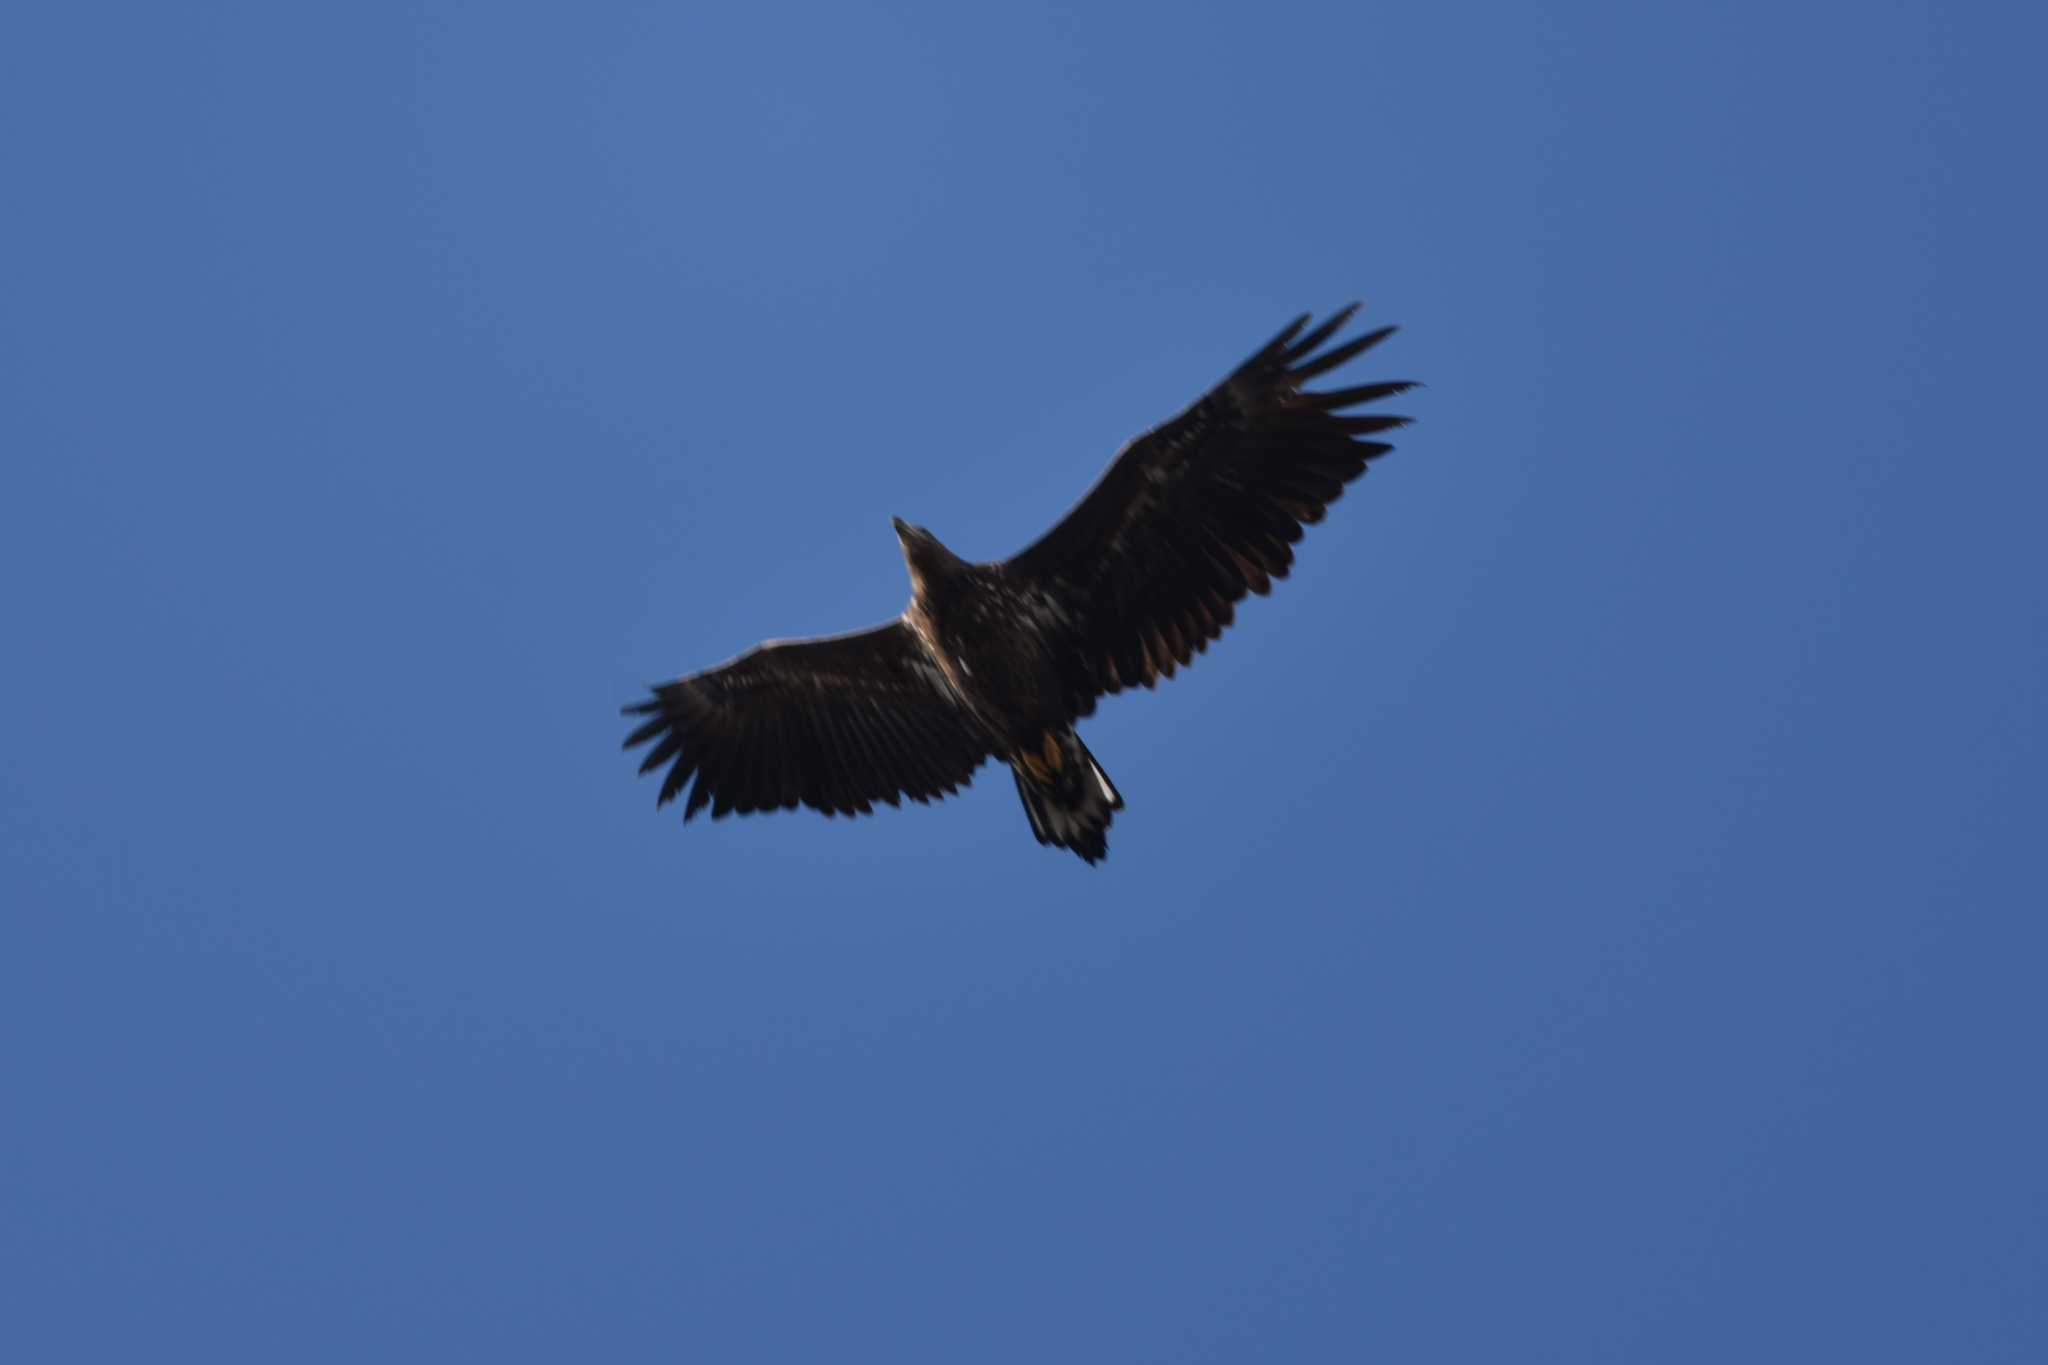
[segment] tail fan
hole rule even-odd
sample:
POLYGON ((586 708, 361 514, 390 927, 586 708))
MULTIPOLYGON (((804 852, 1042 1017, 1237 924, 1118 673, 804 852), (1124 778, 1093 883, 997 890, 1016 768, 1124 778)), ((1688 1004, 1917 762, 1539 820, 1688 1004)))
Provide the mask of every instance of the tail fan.
POLYGON ((1047 733, 1044 753, 1012 756, 1011 765, 1022 804, 1039 844, 1069 849, 1091 865, 1107 855, 1106 833, 1114 813, 1125 805, 1119 791, 1071 727, 1062 733, 1047 733))

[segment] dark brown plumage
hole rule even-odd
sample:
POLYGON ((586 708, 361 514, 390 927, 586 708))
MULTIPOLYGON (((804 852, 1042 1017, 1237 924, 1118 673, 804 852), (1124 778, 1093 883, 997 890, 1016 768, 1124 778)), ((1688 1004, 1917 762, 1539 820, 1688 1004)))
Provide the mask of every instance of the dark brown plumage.
POLYGON ((1106 854, 1106 829, 1123 799, 1072 728, 1106 694, 1171 676, 1227 627, 1246 592, 1265 593, 1292 568, 1294 543, 1388 445, 1377 438, 1408 419, 1350 411, 1412 388, 1405 380, 1311 393, 1301 386, 1371 348, 1394 331, 1384 327, 1319 352, 1356 310, 1354 304, 1310 331, 1304 314, 1177 418, 1129 443, 1080 502, 1041 539, 1008 561, 974 564, 957 558, 924 529, 895 523, 914 587, 911 604, 897 621, 848 635, 767 643, 718 668, 654 687, 652 697, 625 710, 646 718, 626 739, 627 748, 652 741, 642 773, 667 765, 658 805, 689 791, 684 819, 709 806, 713 817, 804 804, 831 814, 869 813, 875 801, 927 800, 956 791, 990 754, 1010 765, 1036 838, 1095 861, 1106 854))

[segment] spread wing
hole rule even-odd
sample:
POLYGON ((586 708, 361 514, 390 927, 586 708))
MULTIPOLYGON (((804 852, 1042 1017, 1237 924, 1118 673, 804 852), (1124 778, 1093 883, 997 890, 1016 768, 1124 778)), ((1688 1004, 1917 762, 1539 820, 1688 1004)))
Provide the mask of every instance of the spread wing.
POLYGON ((1408 418, 1350 411, 1413 388, 1410 382, 1386 382, 1312 393, 1301 386, 1378 344, 1395 329, 1382 328, 1316 353, 1355 312, 1354 303, 1302 336, 1311 318, 1303 315, 1178 417, 1129 443, 1074 509, 1046 535, 1007 563, 1006 570, 1043 592, 1067 631, 1063 682, 1075 715, 1091 712, 1098 696, 1172 675, 1232 622, 1235 604, 1249 591, 1263 594, 1292 567, 1294 543, 1389 444, 1371 438, 1405 424, 1408 418))
POLYGON ((625 714, 649 717, 624 741, 627 748, 654 741, 639 770, 644 774, 668 763, 657 804, 667 804, 696 776, 683 812, 686 822, 708 804, 713 817, 807 805, 829 814, 871 813, 875 800, 897 805, 900 794, 921 802, 958 791, 987 754, 988 748, 907 626, 902 620, 839 636, 765 643, 722 666, 654 687, 651 699, 624 708, 625 714))

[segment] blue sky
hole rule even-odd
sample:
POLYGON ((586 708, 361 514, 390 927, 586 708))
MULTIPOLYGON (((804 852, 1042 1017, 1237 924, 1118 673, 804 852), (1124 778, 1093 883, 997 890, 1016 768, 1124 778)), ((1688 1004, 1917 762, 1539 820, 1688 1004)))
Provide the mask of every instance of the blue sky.
POLYGON ((0 1348, 11 1360, 2038 1360, 2048 1357, 2048 1099, 2041 1086, 2048 556, 2042 546, 2039 16, 1928 5, 1172 6, 160 5, 13 5, 0 20, 0 601, 9 630, 0 860, 0 1348), (620 751, 619 703, 769 637, 861 627, 903 605, 893 514, 980 558, 1010 554, 1070 505, 1123 439, 1174 412, 1296 312, 1353 299, 1405 330, 1354 373, 1423 379, 1413 431, 1305 542, 1298 575, 1174 684, 1107 704, 1083 732, 1129 800, 1099 869, 1036 846, 1006 777, 987 768, 963 799, 850 824, 807 815, 680 825, 620 751))

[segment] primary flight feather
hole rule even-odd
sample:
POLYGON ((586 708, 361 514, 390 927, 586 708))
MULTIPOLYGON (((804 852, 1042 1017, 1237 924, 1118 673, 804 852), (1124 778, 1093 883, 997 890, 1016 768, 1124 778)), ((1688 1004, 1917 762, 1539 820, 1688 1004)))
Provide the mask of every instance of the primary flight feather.
POLYGON ((686 822, 708 806, 713 817, 807 805, 829 814, 870 814, 874 802, 925 801, 957 791, 990 755, 1009 765, 1037 841, 1071 850, 1091 864, 1107 854, 1106 831, 1123 798, 1073 729, 1103 695, 1170 677, 1224 630, 1246 592, 1263 594, 1292 568, 1294 543, 1388 445, 1377 438, 1409 419, 1355 410, 1414 387, 1406 380, 1311 392, 1302 386, 1375 346, 1395 330, 1387 326, 1323 349, 1357 310, 1353 304, 1311 329, 1304 314, 1176 418, 1128 443, 1079 503, 1038 541, 1005 562, 963 562, 923 528, 894 520, 913 588, 910 604, 897 620, 852 634, 765 643, 722 666, 660 685, 625 713, 646 718, 625 740, 627 749, 651 742, 641 773, 665 767, 657 805, 683 796, 686 822))

